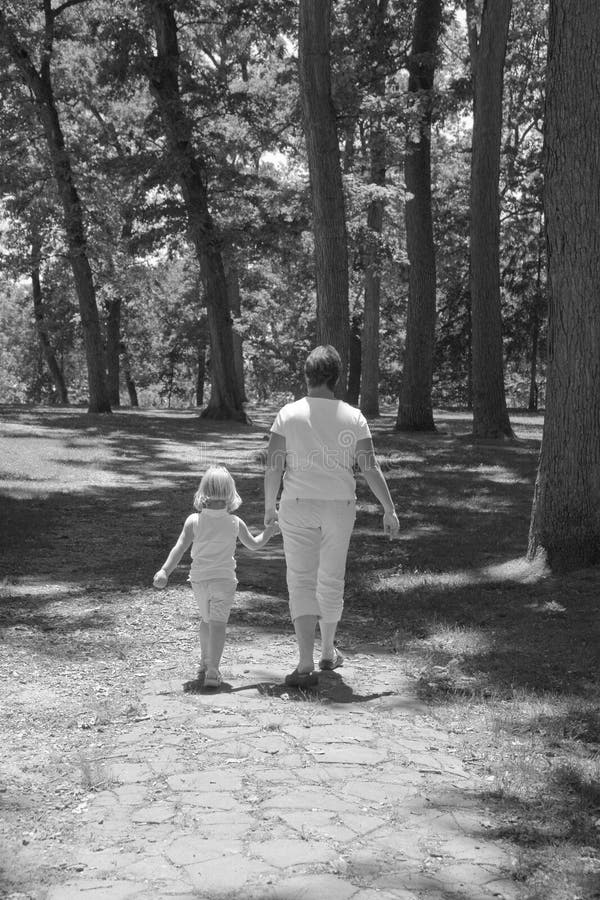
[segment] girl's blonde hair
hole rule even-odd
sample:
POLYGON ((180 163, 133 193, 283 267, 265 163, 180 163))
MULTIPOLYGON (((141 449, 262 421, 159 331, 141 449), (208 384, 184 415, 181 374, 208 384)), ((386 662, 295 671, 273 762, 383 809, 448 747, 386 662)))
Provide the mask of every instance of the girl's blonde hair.
POLYGON ((202 478, 198 489, 194 497, 194 508, 201 511, 207 501, 211 500, 224 501, 228 512, 232 512, 240 506, 242 501, 236 489, 234 479, 226 468, 222 466, 210 466, 202 478))

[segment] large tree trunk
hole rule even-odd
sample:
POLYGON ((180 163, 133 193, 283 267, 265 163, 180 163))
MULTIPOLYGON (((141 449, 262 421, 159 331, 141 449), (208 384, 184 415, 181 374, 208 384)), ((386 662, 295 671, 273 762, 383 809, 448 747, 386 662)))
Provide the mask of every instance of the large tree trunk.
POLYGON ((106 303, 107 314, 106 321, 106 355, 107 383, 110 401, 113 407, 120 407, 120 372, 121 320, 121 298, 116 298, 106 303))
POLYGON ((206 165, 194 148, 192 138, 192 126, 181 98, 179 83, 179 50, 175 17, 169 0, 153 0, 151 5, 157 46, 157 55, 154 59, 150 75, 150 88, 160 112, 170 154, 170 161, 177 175, 184 199, 190 234, 194 244, 205 288, 208 325, 211 348, 212 397, 202 415, 212 418, 246 420, 234 362, 234 346, 231 315, 222 252, 222 243, 209 210, 206 165))
POLYGON ((67 390, 63 374, 51 344, 45 319, 40 273, 41 241, 40 235, 34 227, 31 233, 31 272, 32 294, 36 327, 43 356, 54 385, 58 402, 65 405, 69 403, 67 390))
POLYGON ((93 277, 89 262, 81 202, 76 188, 69 154, 66 148, 54 97, 50 67, 55 16, 48 1, 44 6, 46 25, 40 72, 36 70, 25 47, 22 46, 8 24, 4 13, 0 9, 0 41, 7 50, 35 99, 35 105, 43 127, 55 181, 63 209, 68 257, 72 269, 79 306, 86 358, 89 389, 89 412, 106 413, 111 411, 105 375, 103 345, 93 277))
MULTIPOLYGON (((368 207, 366 236, 363 248, 363 257, 365 285, 364 296, 364 321, 362 339, 361 382, 360 408, 366 416, 379 416, 379 361, 380 343, 379 338, 381 287, 380 269, 381 265, 380 238, 383 227, 384 201, 376 194, 371 200, 368 207)), ((381 118, 381 112, 375 111, 371 118, 368 141, 370 156, 370 182, 378 187, 384 186, 386 179, 386 140, 381 118)), ((375 0, 369 7, 368 31, 366 38, 373 47, 378 49, 383 58, 387 49, 386 32, 387 0, 375 0)), ((385 96, 386 82, 384 67, 374 65, 371 84, 372 91, 382 102, 385 96)))
POLYGON ((345 395, 349 349, 348 261, 344 199, 336 118, 331 96, 330 40, 331 0, 299 0, 299 65, 300 87, 310 179, 312 200, 317 300, 317 342, 335 346, 341 356, 343 374, 338 386, 338 395, 345 395))
POLYGON ((600 110, 600 72, 597 51, 600 41, 600 21, 596 0, 580 0, 575 11, 571 0, 550 0, 545 129, 545 208, 548 254, 549 298, 549 350, 545 425, 533 506, 529 542, 529 557, 545 552, 550 566, 557 571, 600 564, 600 304, 600 110))
POLYGON ((470 245, 471 251, 472 352, 473 364, 473 434, 477 438, 513 437, 505 397, 500 290, 499 253, 499 184, 502 118, 503 72, 512 0, 484 0, 480 32, 478 36, 474 3, 470 0, 467 5, 474 90, 474 116, 472 145, 470 245))
POLYGON ((435 431, 432 402, 433 367, 436 309, 436 270, 431 201, 431 138, 432 96, 442 12, 442 0, 419 0, 415 13, 411 54, 409 58, 409 92, 414 95, 413 110, 414 121, 410 123, 406 143, 405 166, 405 180, 408 197, 405 208, 407 252, 410 268, 405 351, 402 384, 396 426, 397 430, 414 431, 435 431))

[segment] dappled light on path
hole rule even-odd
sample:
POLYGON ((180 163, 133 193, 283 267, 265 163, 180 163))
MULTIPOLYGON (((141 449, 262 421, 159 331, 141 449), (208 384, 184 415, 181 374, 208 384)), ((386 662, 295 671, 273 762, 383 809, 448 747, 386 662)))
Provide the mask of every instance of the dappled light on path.
MULTIPOLYGON (((401 536, 391 543, 382 536, 380 510, 359 478, 357 522, 349 554, 345 610, 338 636, 346 661, 343 668, 323 675, 316 691, 291 690, 283 680, 294 664, 295 645, 288 612, 281 538, 258 555, 241 548, 238 557, 239 592, 231 618, 221 691, 183 690, 195 681, 198 621, 183 562, 162 594, 151 590, 151 576, 191 509, 191 499, 206 463, 218 461, 230 466, 243 499, 241 514, 253 531, 262 529, 262 458, 274 409, 252 409, 253 425, 207 422, 192 411, 120 411, 110 417, 87 416, 79 410, 5 409, 0 429, 0 617, 3 732, 8 740, 10 817, 21 828, 25 813, 17 799, 34 784, 39 802, 65 840, 73 840, 73 822, 84 821, 86 835, 106 844, 104 878, 125 859, 124 891, 137 871, 152 872, 156 857, 147 852, 169 836, 160 863, 169 880, 215 878, 213 896, 227 896, 246 879, 245 897, 295 897, 304 885, 353 897, 367 881, 385 893, 401 882, 407 891, 471 900, 494 896, 516 897, 510 869, 533 846, 541 858, 554 852, 566 875, 543 900, 556 900, 580 863, 583 846, 596 858, 600 731, 597 673, 600 669, 597 570, 558 578, 524 559, 542 419, 516 416, 517 441, 477 444, 470 440, 467 414, 440 413, 438 435, 395 434, 392 413, 373 422, 376 450, 400 514, 401 536), (239 827, 243 849, 233 853, 231 885, 221 885, 207 857, 196 859, 182 832, 201 829, 208 815, 214 829, 239 827), (358 789, 356 811, 322 813, 287 804, 299 789, 290 772, 306 786, 309 771, 340 799, 358 789), (209 766, 251 779, 245 788, 223 788, 231 819, 208 790, 194 793, 168 778, 209 766), (309 841, 324 841, 340 867, 332 875, 329 858, 297 875, 280 858, 308 835, 309 841), (125 817, 145 837, 117 860, 110 856, 125 817), (387 801, 381 784, 403 784, 401 797, 387 801), (162 789, 145 776, 152 755, 162 789), (501 857, 506 864, 501 874, 486 872, 501 857), (361 817, 371 820, 372 833, 358 828, 361 817), (21 770, 23 753, 36 764, 21 770), (352 741, 365 727, 370 739, 352 741), (84 787, 73 788, 74 771, 84 787)), ((58 844, 39 825, 37 839, 52 857, 59 900, 62 887, 58 844)), ((75 848, 84 873, 72 878, 92 896, 96 890, 84 851, 75 848)), ((31 874, 38 870, 19 850, 19 863, 31 874)))

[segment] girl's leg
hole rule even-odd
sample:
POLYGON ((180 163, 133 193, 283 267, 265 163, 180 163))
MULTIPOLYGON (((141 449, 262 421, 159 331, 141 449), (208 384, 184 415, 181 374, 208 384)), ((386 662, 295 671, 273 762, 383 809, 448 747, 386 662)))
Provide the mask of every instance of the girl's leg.
POLYGON ((209 627, 209 623, 202 618, 200 625, 200 645, 201 651, 200 670, 205 671, 208 666, 208 661, 210 657, 209 648, 209 636, 210 632, 209 627))
POLYGON ((208 687, 215 687, 219 685, 221 680, 219 668, 225 644, 227 625, 231 608, 234 603, 237 581, 228 579, 215 579, 208 583, 208 588, 210 612, 208 624, 207 670, 204 684, 208 687))
POLYGON ((207 666, 208 670, 219 670, 222 655, 225 643, 227 623, 211 619, 208 625, 209 639, 208 643, 207 666))

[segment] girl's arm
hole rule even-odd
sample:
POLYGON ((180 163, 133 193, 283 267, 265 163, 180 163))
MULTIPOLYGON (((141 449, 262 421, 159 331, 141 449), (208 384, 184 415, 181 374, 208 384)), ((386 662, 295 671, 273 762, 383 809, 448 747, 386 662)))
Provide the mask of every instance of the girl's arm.
POLYGON ((279 527, 275 521, 266 526, 263 532, 255 537, 250 532, 245 523, 239 518, 239 539, 246 547, 252 550, 258 550, 265 546, 272 536, 279 532, 279 527))
POLYGON ((192 544, 194 536, 194 530, 195 514, 191 514, 186 520, 180 536, 170 552, 165 562, 155 575, 153 580, 156 587, 165 587, 167 583, 169 576, 179 563, 185 552, 192 544))
POLYGON ((267 453, 267 458, 265 467, 264 482, 265 515, 264 520, 266 525, 276 520, 276 502, 285 466, 286 448, 286 441, 283 435, 271 432, 267 453))
POLYGON ((373 444, 371 438, 364 438, 356 442, 356 461, 369 487, 384 509, 383 523, 384 531, 389 536, 390 540, 397 536, 399 531, 399 523, 392 498, 387 484, 376 459, 373 444))

